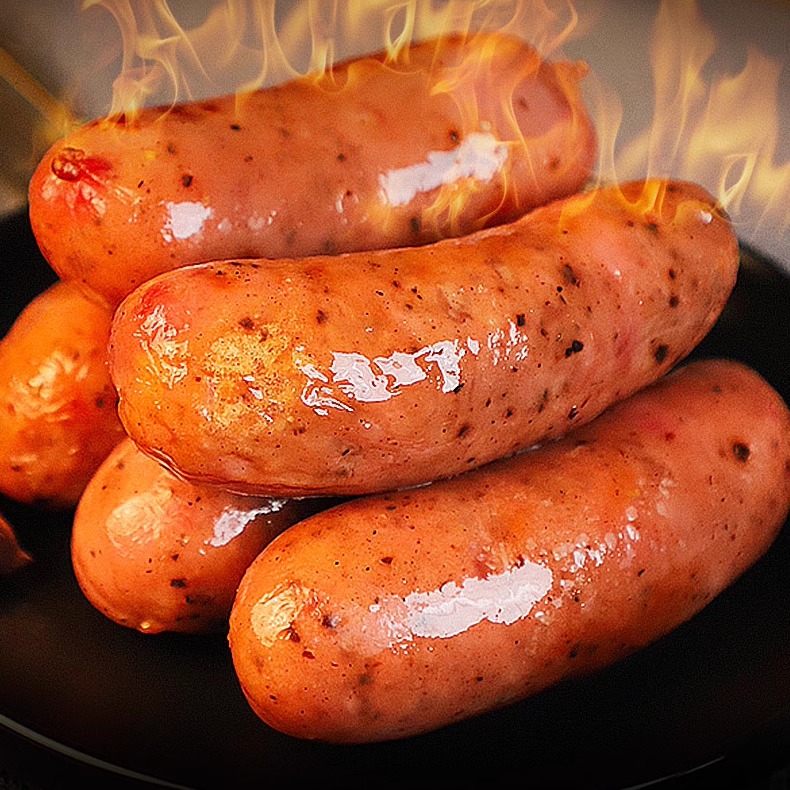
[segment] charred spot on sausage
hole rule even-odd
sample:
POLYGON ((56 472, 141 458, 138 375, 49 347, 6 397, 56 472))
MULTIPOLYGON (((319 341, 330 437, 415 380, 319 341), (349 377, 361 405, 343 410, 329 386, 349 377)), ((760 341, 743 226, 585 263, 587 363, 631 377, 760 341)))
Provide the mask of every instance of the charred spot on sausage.
POLYGON ((584 347, 583 343, 577 339, 574 339, 569 347, 565 348, 565 357, 567 358, 582 351, 584 347))
POLYGON ((562 270, 562 275, 564 280, 566 284, 574 286, 579 288, 580 281, 573 268, 568 264, 564 264, 562 270))
POLYGON ((732 447, 733 455, 739 462, 744 463, 749 459, 751 452, 749 446, 741 442, 735 442, 732 447))

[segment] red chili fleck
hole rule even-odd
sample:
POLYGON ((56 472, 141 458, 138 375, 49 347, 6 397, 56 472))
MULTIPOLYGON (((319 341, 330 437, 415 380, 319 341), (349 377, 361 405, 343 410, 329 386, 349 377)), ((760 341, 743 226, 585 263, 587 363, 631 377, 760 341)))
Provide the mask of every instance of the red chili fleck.
POLYGON ((100 175, 105 175, 112 170, 112 165, 108 160, 98 157, 88 157, 82 149, 64 147, 53 159, 51 165, 52 172, 60 179, 69 182, 74 182, 86 179, 96 180, 100 175))

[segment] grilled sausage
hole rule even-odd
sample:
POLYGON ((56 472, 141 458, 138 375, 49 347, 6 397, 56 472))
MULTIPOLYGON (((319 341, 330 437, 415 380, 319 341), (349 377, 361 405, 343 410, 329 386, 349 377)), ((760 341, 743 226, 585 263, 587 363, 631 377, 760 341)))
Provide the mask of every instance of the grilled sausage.
POLYGON ((71 546, 72 564, 79 585, 94 607, 118 624, 150 634, 166 631, 201 634, 220 632, 227 629, 227 619, 236 589, 245 569, 272 538, 310 511, 296 501, 236 496, 217 489, 204 490, 176 478, 138 450, 128 438, 114 449, 85 488, 74 516, 71 546))
POLYGON ((521 699, 565 677, 594 671, 652 642, 695 614, 763 554, 776 535, 790 508, 790 414, 778 394, 755 373, 735 362, 709 361, 689 364, 558 441, 443 482, 408 491, 361 498, 303 521, 271 543, 245 573, 230 618, 230 647, 240 683, 255 712, 273 727, 295 736, 341 742, 375 741, 415 735, 521 699))
POLYGON ((107 345, 112 314, 106 307, 87 298, 75 283, 58 282, 36 297, 19 316, 0 345, 0 492, 18 501, 62 508, 74 506, 88 481, 109 452, 125 436, 116 412, 116 395, 107 367, 107 345))
POLYGON ((273 262, 225 262, 194 266, 161 275, 135 291, 117 310, 111 335, 111 373, 119 392, 121 420, 140 447, 188 478, 245 492, 276 496, 353 495, 413 485, 464 471, 563 433, 659 377, 694 348, 718 316, 734 285, 738 262, 737 242, 730 224, 703 189, 683 182, 651 182, 596 189, 540 208, 512 224, 424 247, 273 262))
POLYGON ((421 244, 515 218, 534 206, 577 190, 589 177, 595 158, 595 135, 577 84, 586 72, 584 63, 544 63, 530 46, 514 38, 488 32, 471 38, 452 37, 420 43, 394 61, 379 55, 344 63, 321 77, 310 75, 291 83, 245 95, 144 110, 135 119, 96 120, 56 143, 42 160, 30 183, 30 220, 42 252, 63 279, 78 279, 115 304, 134 286, 160 272, 188 263, 241 256, 269 258, 421 244))

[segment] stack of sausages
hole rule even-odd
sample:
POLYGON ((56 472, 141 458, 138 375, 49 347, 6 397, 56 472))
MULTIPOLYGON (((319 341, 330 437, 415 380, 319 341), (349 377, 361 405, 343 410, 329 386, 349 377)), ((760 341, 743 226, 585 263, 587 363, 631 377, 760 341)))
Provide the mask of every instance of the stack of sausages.
POLYGON ((370 56, 267 90, 92 122, 50 149, 30 182, 30 217, 38 243, 61 280, 27 309, 1 345, 0 490, 19 500, 76 508, 71 546, 75 573, 89 601, 118 623, 148 633, 226 631, 238 680, 254 711, 272 727, 298 737, 340 742, 383 741, 418 734, 523 698, 571 674, 593 671, 641 648, 694 615, 768 550, 790 509, 790 415, 778 394, 753 371, 728 360, 681 363, 714 325, 734 286, 740 256, 731 223, 712 196, 695 184, 668 179, 592 186, 597 139, 580 91, 585 64, 543 61, 531 46, 499 33, 423 41, 401 57, 370 56), (55 333, 41 317, 48 304, 67 301, 55 333))

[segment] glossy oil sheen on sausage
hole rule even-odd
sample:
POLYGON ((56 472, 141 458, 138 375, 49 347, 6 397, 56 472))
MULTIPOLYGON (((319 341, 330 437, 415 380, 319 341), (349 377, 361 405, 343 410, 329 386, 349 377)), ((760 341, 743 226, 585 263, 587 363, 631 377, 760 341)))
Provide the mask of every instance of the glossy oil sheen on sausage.
POLYGON ((118 308, 111 337, 111 372, 120 397, 120 418, 141 449, 160 458, 180 475, 250 493, 280 496, 353 495, 413 485, 474 468, 592 419, 606 407, 659 377, 694 348, 718 316, 734 285, 738 262, 737 242, 729 222, 706 192, 693 184, 652 182, 600 189, 539 208, 510 225, 423 247, 273 262, 222 262, 170 271, 139 288, 118 308))
POLYGON ((300 523, 271 543, 245 573, 231 614, 229 642, 240 683, 254 710, 273 727, 295 736, 341 742, 375 741, 414 735, 514 702, 569 676, 594 671, 650 643, 694 615, 763 554, 781 527, 790 506, 790 414, 778 394, 756 373, 732 361, 690 363, 561 440, 443 482, 408 491, 357 499, 300 523))
POLYGON ((338 65, 324 76, 309 75, 294 82, 245 95, 145 110, 135 119, 97 120, 59 141, 43 158, 30 183, 30 219, 40 248, 60 277, 82 281, 115 305, 132 288, 157 273, 189 263, 234 257, 288 257, 421 244, 511 220, 534 206, 576 191, 589 178, 595 158, 595 135, 578 86, 587 66, 571 62, 546 63, 526 42, 490 32, 468 38, 450 37, 417 44, 392 61, 379 54, 338 65))

